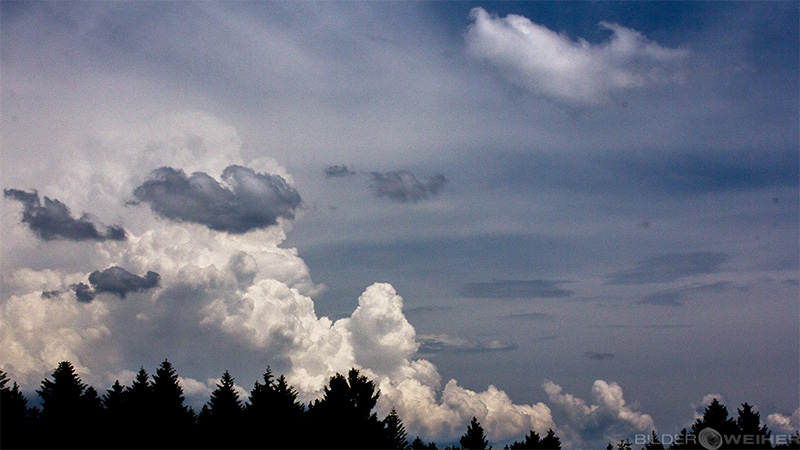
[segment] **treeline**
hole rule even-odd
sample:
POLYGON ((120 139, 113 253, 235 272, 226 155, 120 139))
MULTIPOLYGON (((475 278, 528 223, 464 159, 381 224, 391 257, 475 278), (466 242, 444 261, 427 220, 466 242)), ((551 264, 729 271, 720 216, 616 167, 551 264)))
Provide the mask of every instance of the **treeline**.
MULTIPOLYGON (((242 399, 234 387, 234 379, 227 370, 198 414, 187 405, 177 374, 171 363, 165 359, 151 377, 143 367, 127 387, 117 381, 102 395, 94 388, 83 383, 70 362, 61 362, 49 378, 45 378, 36 392, 41 399, 41 408, 31 407, 16 382, 11 383, 6 373, 0 370, 0 448, 332 448, 437 449, 436 442, 425 443, 418 436, 410 444, 402 420, 394 409, 382 420, 373 412, 380 394, 371 380, 352 369, 345 375, 335 374, 324 388, 322 398, 305 405, 297 400, 297 392, 282 375, 275 378, 269 368, 255 384, 246 399, 242 399)), ((776 439, 760 419, 760 415, 747 403, 743 404, 736 419, 730 417, 726 407, 714 399, 688 431, 684 429, 677 436, 658 436, 655 432, 647 439, 626 440, 608 444, 607 450, 633 450, 634 444, 643 450, 748 449, 800 449, 800 433, 776 439)), ((543 436, 532 430, 520 440, 505 446, 505 450, 542 449, 561 450, 561 440, 551 429, 543 436)), ((445 450, 491 448, 480 423, 474 416, 457 446, 446 446, 445 450)))
MULTIPOLYGON (((354 368, 347 375, 337 374, 330 378, 321 398, 306 405, 297 400, 297 392, 282 375, 275 379, 269 367, 244 400, 234 388, 234 379, 227 370, 198 414, 187 404, 176 372, 170 361, 164 360, 152 376, 142 367, 128 387, 117 381, 101 395, 96 389, 83 383, 70 362, 61 362, 36 392, 41 399, 41 408, 31 408, 16 382, 11 383, 6 373, 0 370, 0 448, 326 448, 437 449, 435 442, 425 443, 418 437, 409 443, 403 422, 394 409, 382 420, 373 412, 380 394, 374 383, 354 368)), ((542 439, 532 429, 523 441, 514 443, 513 449, 560 449, 561 442, 551 429, 542 439)), ((459 442, 464 449, 491 449, 478 420, 474 418, 459 442)))

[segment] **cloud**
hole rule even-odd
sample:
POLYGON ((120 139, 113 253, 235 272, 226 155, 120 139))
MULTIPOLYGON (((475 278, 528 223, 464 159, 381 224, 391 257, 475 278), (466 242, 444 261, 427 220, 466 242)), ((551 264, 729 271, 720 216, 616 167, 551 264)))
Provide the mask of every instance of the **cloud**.
POLYGON ((565 282, 561 281, 544 280, 497 280, 499 281, 469 283, 464 285, 457 291, 462 297, 473 298, 496 299, 531 298, 559 298, 568 297, 572 295, 574 291, 563 289, 559 286, 565 282))
POLYGON ((800 408, 798 408, 789 416, 778 413, 769 414, 766 418, 766 424, 775 432, 790 433, 794 433, 800 430, 800 408))
POLYGON ((45 241, 58 240, 84 241, 89 240, 96 241, 113 240, 120 241, 126 239, 126 231, 121 227, 116 225, 105 227, 104 231, 98 230, 98 225, 90 220, 89 214, 85 214, 77 219, 73 218, 69 209, 65 204, 58 200, 45 196, 43 206, 37 191, 29 192, 16 189, 3 189, 4 196, 21 202, 24 207, 22 219, 37 236, 45 241))
POLYGON ((726 262, 728 258, 726 254, 718 252, 689 252, 687 253, 672 253, 658 256, 641 261, 633 269, 617 272, 607 276, 607 282, 611 284, 619 284, 624 285, 633 284, 666 283, 697 275, 711 274, 717 272, 722 264, 726 262))
POLYGON ((170 167, 162 167, 153 171, 151 178, 135 189, 134 196, 138 202, 147 202, 155 213, 162 217, 172 220, 202 224, 213 230, 239 234, 255 229, 268 227, 277 224, 279 218, 293 219, 295 209, 301 204, 301 198, 297 191, 281 176, 255 172, 251 169, 236 165, 226 167, 221 176, 221 183, 203 172, 195 172, 188 178, 182 170, 176 170, 170 167))
POLYGON ((344 165, 334 165, 328 167, 324 169, 324 173, 326 177, 331 178, 341 178, 355 175, 358 173, 344 165))
POLYGON ((505 319, 522 320, 537 320, 535 321, 544 320, 550 320, 555 318, 556 316, 549 314, 537 312, 531 312, 527 313, 518 313, 508 314, 501 317, 505 319))
POLYGON ((473 21, 466 34, 467 50, 473 57, 487 61, 504 76, 514 83, 538 95, 578 105, 597 104, 608 100, 613 94, 633 89, 679 81, 683 76, 683 61, 688 55, 687 50, 665 48, 649 40, 639 32, 613 23, 600 22, 598 27, 611 32, 611 38, 599 44, 592 44, 583 39, 575 41, 563 34, 555 32, 522 16, 510 14, 503 18, 490 14, 480 7, 472 9, 470 15, 473 21))
POLYGON ((462 338, 453 337, 443 334, 436 335, 422 335, 417 338, 420 344, 420 353, 459 352, 488 352, 514 350, 518 348, 518 344, 496 340, 492 340, 488 342, 484 342, 462 338))
POLYGON ((615 354, 614 353, 604 352, 590 351, 586 351, 584 354, 587 358, 599 361, 602 361, 614 358, 615 354))
POLYGON ((683 301, 687 296, 694 293, 713 292, 720 292, 731 288, 732 284, 727 281, 722 281, 713 283, 696 286, 692 286, 679 289, 675 289, 658 292, 647 295, 636 303, 643 304, 666 306, 683 306, 683 301))
POLYGON ((384 198, 397 203, 415 203, 432 198, 438 195, 448 181, 442 174, 437 174, 431 177, 424 183, 419 181, 411 172, 404 171, 376 172, 370 172, 371 181, 370 187, 374 194, 381 198, 384 198))
POLYGON ((656 428, 650 415, 635 411, 633 407, 626 404, 621 387, 617 383, 595 380, 592 389, 592 397, 594 404, 588 405, 585 401, 570 394, 562 394, 562 387, 550 381, 545 381, 542 386, 549 398, 552 411, 557 422, 561 423, 560 430, 567 448, 585 447, 588 442, 613 442, 636 433, 648 433, 656 428))
MULTIPOLYGON (((148 271, 144 277, 135 275, 119 267, 113 266, 101 271, 95 271, 90 274, 88 278, 91 286, 84 283, 77 283, 70 286, 75 293, 78 300, 82 302, 91 302, 97 294, 106 292, 115 294, 124 299, 126 295, 131 292, 141 292, 156 287, 160 284, 160 276, 157 272, 148 271)), ((43 291, 43 298, 45 294, 43 291)))

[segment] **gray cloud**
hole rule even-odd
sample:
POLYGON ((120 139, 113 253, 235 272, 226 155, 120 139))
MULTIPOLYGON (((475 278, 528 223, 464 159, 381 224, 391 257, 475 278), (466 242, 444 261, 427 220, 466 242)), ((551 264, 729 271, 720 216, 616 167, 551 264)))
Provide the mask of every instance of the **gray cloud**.
POLYGON ((334 165, 328 167, 324 169, 324 173, 326 177, 331 178, 340 178, 357 175, 357 172, 349 168, 345 165, 334 165))
POLYGON ((61 292, 57 290, 50 290, 48 291, 43 291, 41 295, 42 298, 46 298, 48 299, 57 297, 61 292))
POLYGON ((464 297, 471 298, 485 298, 502 299, 525 298, 557 298, 568 297, 572 295, 573 291, 564 289, 560 287, 563 281, 545 280, 497 280, 499 281, 469 283, 465 284, 458 290, 458 294, 464 297))
POLYGON ((221 177, 222 184, 204 172, 196 172, 187 177, 183 171, 167 167, 156 169, 150 179, 135 189, 134 196, 138 202, 147 202, 155 213, 165 218, 178 221, 202 224, 214 230, 240 234, 255 229, 268 227, 276 224, 279 217, 290 219, 294 219, 294 212, 301 202, 301 198, 297 191, 278 175, 257 173, 246 167, 231 165, 224 170, 221 177))
POLYGON ((439 334, 441 335, 421 335, 417 337, 417 341, 420 345, 419 350, 420 353, 462 352, 488 352, 514 350, 518 348, 518 344, 496 340, 485 342, 452 337, 447 335, 439 334))
POLYGON ((590 351, 586 351, 584 354, 587 358, 600 361, 611 359, 615 357, 615 353, 590 351))
POLYGON ((121 299, 131 292, 139 292, 159 286, 160 282, 160 275, 155 272, 149 271, 142 277, 131 273, 126 270, 116 266, 113 266, 102 271, 94 271, 89 276, 90 286, 84 283, 78 283, 71 286, 75 293, 78 300, 84 302, 91 302, 97 294, 106 292, 118 295, 121 299))
POLYGON ((706 284, 678 289, 674 289, 652 293, 646 296, 636 303, 643 304, 666 306, 683 306, 683 301, 686 296, 694 293, 715 292, 720 292, 729 289, 733 287, 732 283, 728 281, 720 281, 714 283, 706 284))
POLYGON ((44 196, 42 205, 37 191, 29 192, 16 189, 3 189, 4 196, 21 202, 24 207, 22 222, 27 224, 30 229, 40 238, 46 241, 55 240, 63 240, 82 241, 91 240, 95 241, 114 240, 120 241, 125 240, 127 236, 125 230, 119 226, 110 226, 101 231, 102 225, 98 225, 91 221, 89 215, 85 214, 78 219, 73 218, 68 207, 61 201, 44 196))
POLYGON ((675 253, 667 254, 640 261, 637 266, 629 270, 617 272, 607 276, 609 284, 633 284, 664 283, 676 281, 689 276, 708 274, 717 272, 722 264, 727 261, 727 254, 716 252, 690 252, 688 253, 675 253))
POLYGON ((538 320, 553 319, 556 317, 553 315, 544 313, 536 312, 532 312, 528 313, 520 313, 508 314, 501 317, 505 319, 520 320, 538 320))
POLYGON ((437 174, 430 178, 424 183, 418 180, 411 172, 404 171, 376 172, 370 172, 371 181, 370 187, 377 197, 383 198, 400 203, 415 203, 426 200, 438 195, 448 181, 442 174, 437 174))

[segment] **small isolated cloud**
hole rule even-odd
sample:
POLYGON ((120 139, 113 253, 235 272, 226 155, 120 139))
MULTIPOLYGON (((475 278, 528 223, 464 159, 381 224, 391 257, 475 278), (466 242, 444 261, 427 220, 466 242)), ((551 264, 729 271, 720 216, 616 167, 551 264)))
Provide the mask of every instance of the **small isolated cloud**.
POLYGON ((602 361, 614 358, 615 354, 614 353, 604 352, 590 351, 586 351, 584 354, 587 358, 599 361, 602 361))
POLYGON ((358 173, 345 165, 334 165, 328 167, 324 169, 324 173, 326 177, 331 178, 342 178, 355 175, 358 173))
POLYGON ((423 353, 462 352, 487 352, 513 350, 517 350, 518 344, 496 340, 485 342, 453 337, 442 334, 437 335, 421 335, 416 338, 420 345, 419 351, 423 353))
POLYGON ((70 210, 65 204, 56 199, 51 199, 47 196, 43 197, 44 202, 41 202, 37 191, 28 192, 16 189, 3 189, 4 196, 21 202, 24 206, 22 221, 40 238, 46 241, 57 240, 85 241, 89 240, 96 241, 114 240, 119 242, 127 238, 125 230, 117 225, 104 227, 93 222, 87 213, 77 219, 72 217, 70 210))
POLYGON ((89 276, 90 286, 84 283, 78 283, 71 286, 75 293, 78 300, 82 302, 91 302, 97 294, 106 292, 118 295, 120 298, 124 298, 128 293, 135 292, 141 292, 156 287, 160 284, 160 274, 149 271, 142 277, 131 273, 126 270, 116 266, 113 266, 102 271, 94 271, 89 276))
POLYGON ((677 289, 673 289, 654 293, 647 295, 636 303, 643 304, 665 306, 683 306, 683 300, 688 296, 692 294, 699 293, 720 292, 732 288, 732 283, 728 281, 714 282, 716 283, 705 284, 677 289))
POLYGON ((371 180, 370 187, 374 194, 381 198, 387 199, 394 202, 401 203, 415 203, 432 198, 438 195, 448 181, 442 174, 437 174, 429 178, 424 182, 419 181, 411 172, 404 171, 374 172, 370 173, 371 180))
POLYGON ((536 320, 536 321, 553 319, 556 317, 553 315, 544 313, 536 312, 530 312, 526 313, 518 313, 508 314, 501 317, 505 319, 522 320, 536 320))
POLYGON ((480 7, 471 10, 472 23, 466 35, 467 48, 472 56, 487 61, 512 82, 536 94, 574 104, 594 104, 604 102, 615 92, 678 81, 683 77, 683 61, 688 55, 688 50, 663 47, 649 40, 639 32, 613 23, 600 22, 599 27, 611 32, 611 38, 599 44, 592 44, 583 39, 576 41, 561 33, 557 33, 522 16, 510 14, 503 18, 490 14, 480 7))
POLYGON ((566 282, 551 280, 497 280, 499 281, 469 283, 465 284, 458 290, 458 294, 467 298, 507 299, 522 298, 557 298, 568 297, 572 295, 573 291, 561 288, 560 285, 566 282))
POLYGON ((691 276, 715 273, 719 270, 721 265, 727 261, 727 254, 716 252, 690 252, 688 253, 675 253, 667 254, 640 261, 636 267, 607 276, 609 284, 619 284, 623 285, 634 284, 663 283, 676 281, 691 276))
POLYGON ((213 230, 237 234, 241 234, 254 229, 264 228, 277 224, 278 218, 293 219, 295 210, 299 207, 301 200, 300 194, 279 175, 257 173, 251 169, 233 164, 223 171, 220 182, 203 172, 195 172, 189 177, 181 170, 176 170, 170 167, 162 167, 152 172, 151 178, 135 189, 134 196, 137 202, 147 202, 155 213, 162 217, 176 221, 202 224, 213 230))

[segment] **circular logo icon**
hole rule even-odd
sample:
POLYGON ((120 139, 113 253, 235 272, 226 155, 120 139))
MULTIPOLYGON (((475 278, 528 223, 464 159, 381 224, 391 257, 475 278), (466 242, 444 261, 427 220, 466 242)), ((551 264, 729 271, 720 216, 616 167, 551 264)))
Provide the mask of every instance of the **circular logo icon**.
POLYGON ((699 443, 706 449, 711 450, 716 450, 721 447, 723 442, 722 435, 717 431, 712 428, 708 427, 700 431, 698 438, 699 443))

